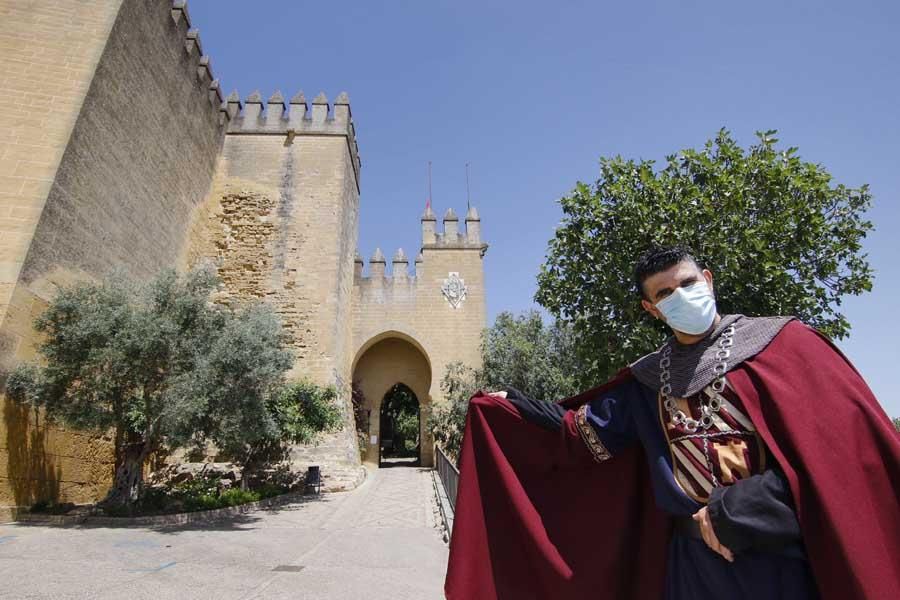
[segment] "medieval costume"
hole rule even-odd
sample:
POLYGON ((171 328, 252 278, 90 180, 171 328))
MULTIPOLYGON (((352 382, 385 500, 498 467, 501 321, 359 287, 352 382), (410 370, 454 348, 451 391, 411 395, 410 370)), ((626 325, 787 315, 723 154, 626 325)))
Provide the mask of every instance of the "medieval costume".
POLYGON ((449 600, 515 599, 695 599, 877 599, 900 598, 900 438, 867 386, 846 358, 823 335, 795 319, 729 315, 698 344, 683 345, 673 338, 604 385, 557 403, 541 402, 508 387, 507 399, 479 392, 471 400, 460 458, 461 475, 445 590, 449 600), (706 547, 691 516, 706 504, 717 536, 735 554, 733 563, 706 547))

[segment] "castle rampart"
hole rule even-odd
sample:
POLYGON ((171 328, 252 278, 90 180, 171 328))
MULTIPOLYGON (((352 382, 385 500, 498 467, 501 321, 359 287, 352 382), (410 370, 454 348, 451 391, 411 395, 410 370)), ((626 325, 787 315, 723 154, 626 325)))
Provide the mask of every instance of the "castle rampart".
MULTIPOLYGON (((330 102, 323 92, 309 102, 301 91, 287 100, 278 90, 266 99, 257 91, 242 99, 235 91, 225 98, 183 0, 44 0, 26 3, 0 0, 0 91, 8 100, 0 124, 0 373, 36 356, 37 337, 31 326, 59 287, 81 280, 99 280, 118 267, 135 279, 147 280, 169 266, 183 271, 202 260, 213 260, 224 283, 215 300, 228 303, 263 299, 278 311, 297 362, 289 375, 339 387, 346 428, 315 445, 294 448, 293 457, 299 469, 313 463, 350 484, 359 472, 359 454, 349 402, 353 368, 363 365, 370 391, 404 380, 420 399, 425 424, 432 401, 440 401, 440 379, 451 359, 478 366, 478 342, 485 318, 480 222, 473 208, 467 213, 463 232, 452 209, 444 215, 442 232, 430 207, 422 219, 422 244, 418 254, 398 249, 388 257, 376 249, 367 272, 357 249, 361 164, 349 99, 343 92, 330 102)), ((103 496, 113 472, 110 437, 49 426, 27 408, 0 397, 0 510, 26 507, 36 501, 91 502, 103 496)), ((425 435, 422 464, 431 464, 431 446, 425 435)))
MULTIPOLYGON (((165 267, 174 266, 188 236, 187 221, 207 193, 225 134, 226 112, 222 111, 218 86, 184 6, 139 0, 17 3, 3 0, 0 39, 9 41, 0 57, 4 98, 18 98, 24 110, 9 127, 0 127, 0 164, 23 175, 20 183, 0 178, 3 210, 16 209, 0 218, 0 320, 0 364, 4 369, 35 356, 36 339, 30 322, 48 303, 57 287, 77 280, 102 278, 114 267, 123 268, 136 278, 147 279, 165 267)), ((112 474, 109 440, 38 424, 29 413, 4 400, 1 464, 9 468, 0 474, 0 505, 26 506, 52 492, 58 501, 84 502, 97 498, 112 474)))

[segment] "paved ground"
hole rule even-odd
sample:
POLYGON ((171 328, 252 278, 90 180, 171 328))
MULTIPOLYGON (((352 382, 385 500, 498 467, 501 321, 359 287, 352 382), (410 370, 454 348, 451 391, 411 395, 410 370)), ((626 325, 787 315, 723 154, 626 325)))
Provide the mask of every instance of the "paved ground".
POLYGON ((31 525, 0 525, 0 598, 31 599, 54 598, 146 599, 191 598, 217 599, 422 600, 443 598, 442 589, 448 551, 437 530, 430 472, 413 467, 396 467, 370 471, 366 483, 353 492, 329 494, 317 499, 259 511, 212 523, 162 528, 55 527, 31 525))

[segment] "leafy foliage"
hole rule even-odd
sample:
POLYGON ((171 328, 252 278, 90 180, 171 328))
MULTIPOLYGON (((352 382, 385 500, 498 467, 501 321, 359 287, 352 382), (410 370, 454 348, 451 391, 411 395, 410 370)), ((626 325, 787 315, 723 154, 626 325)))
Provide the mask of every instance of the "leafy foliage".
POLYGON ((263 398, 261 405, 251 405, 251 410, 216 413, 209 419, 214 423, 208 435, 220 450, 222 456, 233 460, 246 468, 276 462, 285 459, 291 444, 314 442, 319 433, 338 430, 342 425, 341 412, 337 405, 337 392, 334 386, 321 387, 306 378, 279 386, 263 398))
POLYGON ((369 441, 369 416, 366 407, 366 400, 359 381, 354 381, 352 384, 351 399, 357 436, 357 440, 361 461, 365 458, 369 441))
POLYGON ((644 317, 632 279, 633 263, 649 246, 679 244, 693 248, 699 261, 714 273, 718 305, 722 313, 738 312, 750 315, 794 314, 834 338, 845 338, 851 327, 839 308, 843 297, 871 290, 872 272, 860 244, 873 225, 862 217, 872 202, 867 186, 854 189, 832 184, 832 177, 822 166, 800 160, 796 148, 778 149, 774 131, 757 132, 758 141, 745 152, 724 129, 701 150, 690 149, 666 157, 666 166, 655 172, 653 161, 601 158, 601 177, 592 185, 579 182, 571 193, 560 200, 565 217, 550 242, 548 256, 539 273, 536 300, 557 317, 572 325, 580 365, 579 382, 582 387, 604 380, 621 367, 658 346, 664 340, 665 327, 644 317))
POLYGON ((445 372, 440 384, 444 399, 443 403, 433 408, 428 418, 428 425, 432 432, 436 443, 455 459, 458 455, 464 430, 466 414, 470 398, 478 388, 479 372, 457 360, 447 365, 445 372))
POLYGON ((899 433, 900 431, 900 418, 894 418, 893 420, 893 424, 895 428, 899 433))
POLYGON ((119 270, 100 283, 83 282, 61 289, 33 326, 44 338, 39 350, 46 365, 22 364, 7 376, 6 390, 10 398, 45 408, 47 417, 77 428, 105 431, 113 427, 116 434, 116 481, 105 503, 124 505, 135 501, 140 493, 144 460, 164 447, 173 448, 213 440, 226 452, 309 440, 314 431, 331 426, 336 419, 325 405, 334 397, 334 390, 320 390, 306 381, 285 386, 284 375, 293 363, 279 319, 270 306, 262 303, 231 307, 210 303, 209 295, 220 283, 212 267, 204 265, 181 277, 170 268, 148 283, 136 283, 119 270))
POLYGON ((556 400, 578 393, 576 377, 577 363, 571 326, 557 320, 546 326, 537 310, 516 316, 509 312, 502 312, 498 314, 492 327, 483 332, 481 345, 483 368, 480 379, 482 385, 487 389, 496 390, 508 385, 514 387, 535 398, 549 400, 556 400))
POLYGON ((506 386, 512 386, 534 398, 553 401, 573 395, 579 391, 577 379, 578 363, 571 326, 556 320, 549 325, 545 324, 536 310, 516 316, 508 312, 499 313, 492 326, 482 333, 482 370, 476 370, 459 362, 448 365, 441 383, 445 402, 433 409, 428 422, 436 441, 448 454, 455 457, 459 451, 469 399, 477 389, 498 390, 506 386))
POLYGON ((415 411, 404 411, 397 415, 394 422, 398 443, 402 446, 402 450, 409 452, 415 451, 419 445, 419 415, 417 410, 415 411))
POLYGON ((414 393, 406 386, 402 384, 396 384, 386 393, 382 406, 382 438, 386 435, 392 435, 393 450, 384 455, 395 454, 403 455, 415 452, 419 445, 419 403, 414 393), (390 429, 385 431, 385 425, 390 429))

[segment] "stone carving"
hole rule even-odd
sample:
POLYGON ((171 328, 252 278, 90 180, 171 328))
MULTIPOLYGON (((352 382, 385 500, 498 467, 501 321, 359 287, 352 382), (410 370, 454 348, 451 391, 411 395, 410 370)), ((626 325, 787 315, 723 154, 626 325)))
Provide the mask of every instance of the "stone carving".
POLYGON ((459 277, 459 272, 449 272, 448 277, 443 281, 442 290, 445 297, 453 308, 459 308, 466 296, 467 289, 463 279, 459 277))

